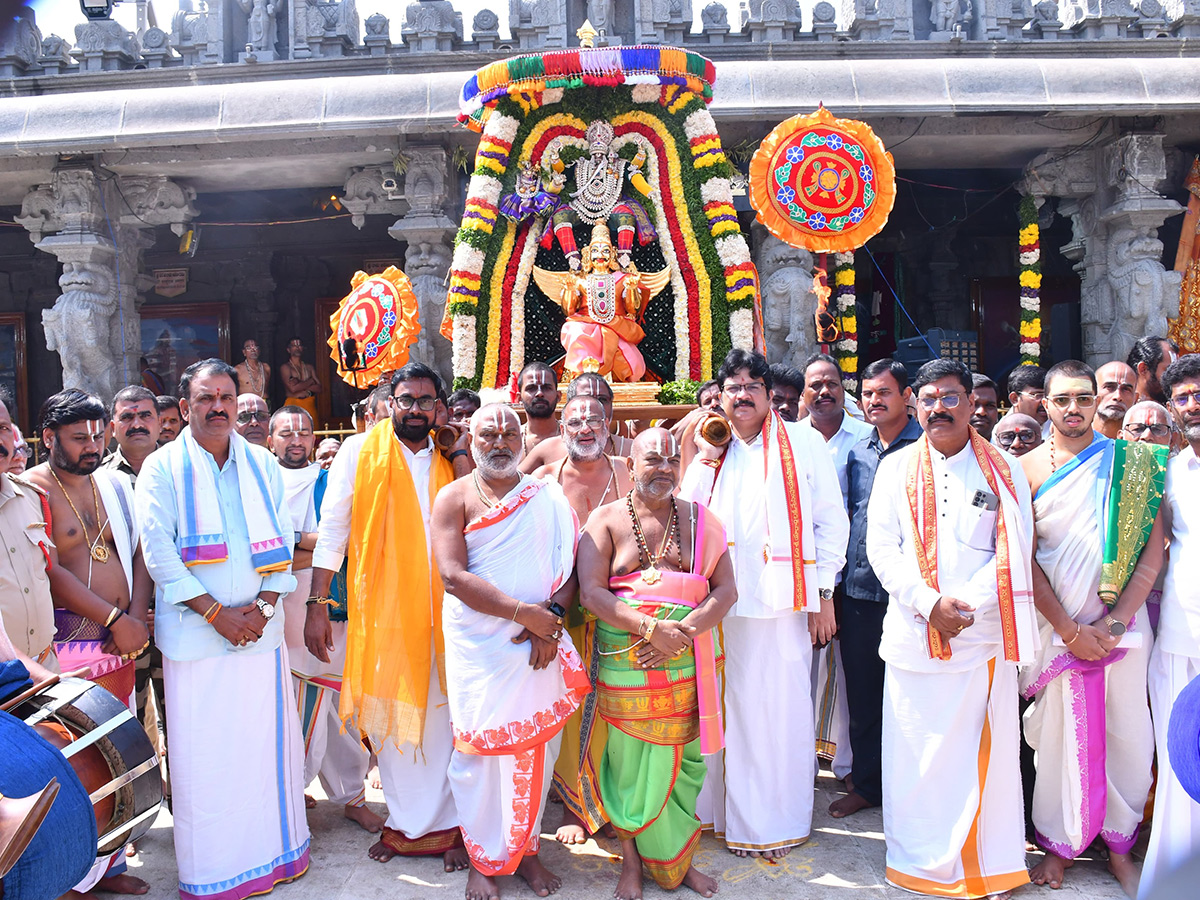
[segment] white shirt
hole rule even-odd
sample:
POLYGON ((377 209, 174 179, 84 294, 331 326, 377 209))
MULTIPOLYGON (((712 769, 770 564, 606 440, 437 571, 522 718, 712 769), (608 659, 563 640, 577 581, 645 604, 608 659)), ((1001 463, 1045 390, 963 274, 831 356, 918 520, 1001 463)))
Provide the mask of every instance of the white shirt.
MULTIPOLYGON (((338 452, 330 469, 325 494, 323 498, 317 543, 313 553, 312 567, 338 571, 344 561, 350 535, 354 488, 359 457, 367 435, 363 433, 347 438, 338 452)), ((415 453, 396 437, 392 429, 390 437, 399 444, 410 472, 421 510, 427 554, 431 555, 429 480, 434 446, 431 439, 427 438, 425 448, 415 453)), ((392 428, 391 419, 387 418, 374 426, 392 428)))
POLYGON ((315 505, 315 485, 321 469, 315 462, 302 468, 292 468, 280 465, 280 471, 284 484, 285 500, 291 514, 292 527, 298 543, 300 534, 316 532, 318 520, 315 505))
MULTIPOLYGON (((774 618, 791 612, 776 612, 760 588, 766 568, 762 549, 768 542, 766 491, 761 433, 748 443, 735 434, 725 453, 719 478, 713 488, 714 469, 695 461, 689 466, 681 485, 680 497, 707 504, 725 526, 738 589, 738 598, 728 614, 756 618, 774 618)), ((802 429, 795 423, 784 423, 797 461, 802 464, 797 470, 802 512, 812 520, 818 588, 832 589, 844 565, 850 525, 837 492, 833 468, 819 435, 811 429, 802 429)), ((806 556, 813 549, 805 547, 806 556)))
POLYGON ((828 439, 813 425, 811 416, 807 416, 798 423, 801 427, 808 428, 824 441, 835 467, 842 494, 844 507, 848 505, 848 487, 847 478, 848 456, 852 447, 861 440, 871 435, 874 429, 871 425, 857 419, 847 411, 843 411, 842 420, 838 431, 828 439))
MULTIPOLYGON (((937 551, 938 591, 925 584, 917 560, 906 482, 909 460, 920 444, 914 444, 884 458, 879 466, 868 507, 867 552, 872 567, 890 597, 879 654, 885 662, 906 670, 922 672, 953 672, 971 669, 1004 652, 996 579, 995 543, 1000 504, 990 488, 969 442, 959 453, 947 458, 930 446, 937 518, 937 551), (930 659, 927 649, 927 618, 942 595, 958 599, 975 608, 973 625, 951 640, 952 659, 946 661, 930 659), (991 509, 972 503, 978 492, 993 500, 991 509)), ((1033 518, 1028 481, 1016 459, 1006 454, 1028 535, 1033 533, 1033 518)))
POLYGON ((1187 447, 1167 463, 1164 521, 1170 546, 1161 602, 1160 620, 1156 639, 1163 651, 1186 657, 1200 657, 1200 582, 1191 566, 1191 555, 1200 551, 1200 461, 1191 447, 1187 447))

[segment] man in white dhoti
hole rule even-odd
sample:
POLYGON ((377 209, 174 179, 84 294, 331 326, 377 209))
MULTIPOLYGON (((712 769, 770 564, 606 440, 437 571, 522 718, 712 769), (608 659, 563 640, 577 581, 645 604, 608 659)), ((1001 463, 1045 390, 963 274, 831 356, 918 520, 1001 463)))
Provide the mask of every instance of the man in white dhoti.
MULTIPOLYGON (((872 426, 848 413, 845 404, 845 394, 837 362, 827 354, 818 353, 809 357, 804 368, 803 400, 808 413, 799 426, 817 431, 825 443, 836 470, 844 504, 848 508, 848 463, 850 451, 854 445, 872 433, 872 426)), ((832 641, 814 651, 812 678, 817 755, 829 760, 834 776, 841 781, 850 778, 853 759, 849 731, 849 716, 840 638, 834 637, 832 641)), ((835 591, 840 591, 841 575, 839 571, 835 591)), ((853 790, 853 778, 847 782, 848 789, 853 790)))
POLYGON ((303 875, 309 863, 309 833, 303 805, 303 757, 278 598, 296 587, 290 571, 292 532, 278 465, 265 449, 254 447, 232 431, 236 409, 236 371, 222 360, 207 359, 187 367, 180 382, 181 409, 189 425, 178 438, 147 458, 137 481, 136 502, 147 568, 156 585, 156 640, 163 654, 172 768, 174 835, 181 898, 239 900, 303 875))
POLYGON ((477 466, 470 478, 462 478, 439 493, 433 511, 434 551, 446 590, 443 611, 450 711, 455 747, 448 771, 472 868, 465 893, 469 900, 490 900, 500 895, 494 877, 516 873, 540 896, 556 891, 561 881, 538 860, 540 822, 564 724, 592 688, 562 619, 577 590, 573 572, 578 523, 559 485, 522 474, 518 468, 522 452, 522 426, 516 414, 504 404, 490 404, 471 416, 472 455, 477 466))
POLYGON ((815 770, 813 706, 809 678, 814 641, 827 642, 835 631, 832 590, 844 563, 849 527, 836 474, 825 445, 813 430, 783 421, 770 405, 771 372, 763 356, 734 349, 718 371, 723 409, 735 433, 727 448, 712 447, 696 433, 697 454, 684 474, 680 498, 706 505, 725 523, 737 581, 738 599, 723 622, 726 660, 725 676, 726 742, 723 760, 715 754, 698 808, 702 822, 710 822, 736 856, 782 856, 808 839, 811 827, 815 770))
POLYGON ((973 898, 1005 893, 1029 881, 1025 866, 1024 821, 1018 757, 1017 665, 1032 662, 1038 644, 1031 583, 1032 517, 1027 482, 1016 461, 987 443, 970 427, 972 379, 963 364, 941 358, 922 366, 913 385, 924 437, 880 462, 868 507, 867 552, 872 567, 890 598, 879 653, 886 663, 882 761, 884 830, 887 846, 886 880, 899 887, 928 895, 973 898))
MULTIPOLYGON (((365 781, 370 756, 355 730, 342 729, 338 711, 346 642, 345 603, 333 604, 330 614, 333 646, 329 662, 322 662, 309 652, 304 639, 307 600, 311 596, 312 552, 316 545, 319 516, 318 490, 322 493, 328 473, 310 459, 315 441, 312 419, 307 410, 297 406, 285 406, 273 414, 269 424, 268 445, 278 460, 294 534, 293 572, 298 587, 280 600, 285 611, 285 638, 294 682, 305 753, 304 785, 319 777, 327 798, 344 806, 344 815, 373 834, 381 831, 385 821, 366 806, 365 781)), ((312 808, 317 802, 306 794, 306 806, 312 808)))
POLYGON ((1151 784, 1154 741, 1146 689, 1146 671, 1153 636, 1143 607, 1163 560, 1162 524, 1157 520, 1167 450, 1111 440, 1091 428, 1097 400, 1096 374, 1082 362, 1067 359, 1047 371, 1045 404, 1052 428, 1048 441, 1020 459, 1034 497, 1036 557, 1033 573, 1041 646, 1034 665, 1021 670, 1022 695, 1033 702, 1025 717, 1025 738, 1038 755, 1031 810, 1037 840, 1047 855, 1030 873, 1033 883, 1060 887, 1064 871, 1099 835, 1108 848, 1108 868, 1131 897, 1136 896, 1138 872, 1131 855, 1151 784), (1117 574, 1106 560, 1120 548, 1128 565, 1117 574))
POLYGON ((1170 407, 1189 445, 1168 463, 1165 490, 1164 531, 1170 544, 1157 639, 1149 664, 1148 681, 1158 754, 1158 775, 1153 822, 1138 895, 1148 899, 1157 883, 1200 850, 1200 804, 1186 792, 1172 766, 1167 737, 1172 709, 1180 692, 1200 674, 1200 586, 1191 557, 1200 549, 1200 355, 1188 354, 1169 365, 1161 380, 1170 407))
POLYGON ((446 672, 441 611, 443 585, 431 552, 430 513, 435 496, 457 476, 470 472, 469 452, 463 445, 450 452, 453 462, 437 452, 429 434, 443 408, 441 378, 428 366, 411 362, 394 373, 391 381, 390 414, 364 434, 349 437, 335 458, 321 510, 305 630, 306 646, 322 664, 332 664, 335 641, 328 600, 335 576, 348 559, 347 621, 339 714, 349 730, 368 737, 376 755, 389 815, 380 839, 367 850, 372 859, 383 863, 398 855, 442 855, 446 872, 468 867, 447 774, 453 742, 445 691, 446 672))

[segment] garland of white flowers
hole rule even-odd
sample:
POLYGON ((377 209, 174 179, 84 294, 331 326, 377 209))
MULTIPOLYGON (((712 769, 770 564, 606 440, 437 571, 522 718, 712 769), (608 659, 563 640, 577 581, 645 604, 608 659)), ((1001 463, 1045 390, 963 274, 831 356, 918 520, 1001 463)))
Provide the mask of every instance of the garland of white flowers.
POLYGON ((1019 277, 1020 328, 1020 364, 1025 365, 1039 365, 1041 346, 1041 324, 1040 291, 1042 279, 1040 260, 1040 230, 1037 215, 1037 203, 1031 195, 1021 199, 1018 211, 1019 225, 1019 256, 1020 272, 1019 277))
POLYGON ((855 284, 854 252, 833 254, 833 287, 839 337, 833 346, 833 354, 839 365, 845 390, 857 392, 858 350, 857 315, 855 284))
POLYGON ((543 220, 535 218, 532 222, 523 248, 512 296, 511 311, 511 327, 512 335, 509 355, 510 359, 509 367, 511 372, 518 373, 524 365, 525 335, 525 298, 538 248, 538 244, 544 225, 543 220))

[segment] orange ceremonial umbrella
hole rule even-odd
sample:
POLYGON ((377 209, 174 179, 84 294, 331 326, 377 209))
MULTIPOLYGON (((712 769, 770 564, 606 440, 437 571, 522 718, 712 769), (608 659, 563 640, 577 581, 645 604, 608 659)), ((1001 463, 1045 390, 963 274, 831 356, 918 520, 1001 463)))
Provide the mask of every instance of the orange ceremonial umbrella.
POLYGON ((360 389, 377 383, 382 375, 402 367, 408 360, 410 346, 416 342, 420 329, 418 304, 408 276, 396 267, 390 266, 380 274, 369 276, 363 271, 357 271, 351 280, 351 292, 344 298, 330 318, 331 334, 328 342, 331 348, 331 357, 337 364, 339 376, 348 383, 360 389))

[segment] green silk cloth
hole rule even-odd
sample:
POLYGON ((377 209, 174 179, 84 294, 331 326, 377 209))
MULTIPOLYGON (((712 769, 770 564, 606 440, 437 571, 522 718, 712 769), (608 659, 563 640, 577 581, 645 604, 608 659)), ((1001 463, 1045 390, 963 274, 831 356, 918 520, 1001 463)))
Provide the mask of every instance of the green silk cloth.
POLYGON ((609 819, 622 839, 633 839, 644 865, 660 887, 671 890, 679 886, 688 870, 700 837, 700 824, 695 815, 697 798, 704 782, 706 771, 698 738, 682 745, 663 745, 649 743, 610 727, 600 774, 600 787, 609 819))
POLYGON ((1108 608, 1114 605, 1135 569, 1142 550, 1148 540, 1164 494, 1166 466, 1169 451, 1167 447, 1118 439, 1114 441, 1113 472, 1108 500, 1103 562, 1099 590, 1099 595, 1108 608))

